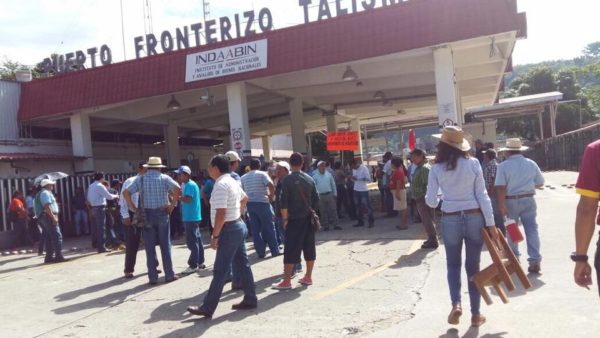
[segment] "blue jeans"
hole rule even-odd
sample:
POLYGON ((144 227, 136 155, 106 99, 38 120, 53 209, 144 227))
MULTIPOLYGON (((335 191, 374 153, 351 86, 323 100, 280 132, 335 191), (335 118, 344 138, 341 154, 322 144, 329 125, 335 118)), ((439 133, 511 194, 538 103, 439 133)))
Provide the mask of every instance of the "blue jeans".
POLYGON ((262 258, 266 255, 266 245, 268 245, 272 256, 280 255, 278 244, 275 233, 274 214, 272 207, 269 203, 253 202, 248 202, 247 207, 250 225, 252 228, 252 235, 256 252, 259 257, 262 258))
POLYGON ((283 225, 281 217, 275 216, 275 227, 276 237, 277 241, 280 246, 284 244, 284 232, 283 225))
POLYGON ((89 231, 88 216, 86 210, 80 209, 75 209, 74 217, 75 227, 75 232, 76 236, 80 236, 83 230, 84 235, 85 234, 89 233, 90 229, 89 231))
POLYGON ((496 227, 501 230, 502 234, 506 237, 506 228, 504 224, 504 218, 500 210, 498 204, 498 200, 494 193, 493 195, 490 196, 493 210, 493 214, 496 227))
POLYGON ((92 207, 92 215, 94 223, 94 227, 96 228, 96 234, 97 238, 96 242, 98 251, 104 250, 106 243, 106 206, 101 206, 99 207, 92 207))
POLYGON ((204 254, 204 250, 200 232, 199 227, 199 222, 184 222, 186 241, 187 246, 190 251, 190 255, 188 261, 188 266, 191 268, 197 268, 205 262, 204 254))
POLYGON ((223 227, 218 239, 218 248, 216 254, 213 271, 213 277, 208 292, 205 297, 201 308, 211 314, 215 311, 218 305, 229 269, 233 264, 233 269, 239 277, 244 293, 244 297, 243 302, 249 304, 257 304, 257 299, 253 276, 246 250, 245 241, 247 234, 247 229, 244 222, 240 221, 233 224, 229 224, 223 227))
POLYGON ((469 295, 472 315, 479 314, 480 306, 480 294, 473 282, 469 280, 473 275, 480 271, 480 258, 483 244, 483 240, 480 231, 485 226, 485 221, 482 214, 463 214, 457 215, 442 216, 441 220, 442 236, 444 243, 447 258, 447 277, 450 293, 452 305, 461 304, 461 280, 462 250, 463 242, 465 243, 466 249, 465 267, 469 281, 468 284, 469 295))
POLYGON ((165 210, 161 208, 159 209, 145 209, 146 215, 147 223, 143 230, 143 235, 146 255, 148 275, 150 282, 157 282, 158 276, 156 262, 156 251, 155 246, 158 244, 160 248, 163 266, 165 271, 165 279, 169 280, 174 278, 174 274, 172 262, 171 251, 170 229, 169 216, 165 210))
POLYGON ((368 220, 369 224, 373 224, 374 220, 373 209, 370 203, 369 196, 369 192, 367 191, 361 192, 363 191, 354 191, 354 199, 358 213, 357 215, 359 224, 364 224, 363 215, 364 212, 362 208, 367 209, 368 216, 368 220))
POLYGON ((53 225, 49 217, 44 213, 39 219, 40 224, 45 232, 45 245, 46 251, 45 262, 50 262, 54 260, 63 258, 62 251, 62 236, 60 228, 58 225, 53 225))
MULTIPOLYGON (((539 263, 542 259, 540 252, 540 242, 538 230, 538 225, 536 221, 537 211, 537 206, 534 197, 526 197, 528 198, 514 199, 506 199, 505 204, 508 211, 508 217, 518 222, 520 221, 523 225, 526 239, 528 256, 528 261, 531 263, 539 263)), ((517 258, 519 255, 518 245, 511 242, 511 246, 517 258)))

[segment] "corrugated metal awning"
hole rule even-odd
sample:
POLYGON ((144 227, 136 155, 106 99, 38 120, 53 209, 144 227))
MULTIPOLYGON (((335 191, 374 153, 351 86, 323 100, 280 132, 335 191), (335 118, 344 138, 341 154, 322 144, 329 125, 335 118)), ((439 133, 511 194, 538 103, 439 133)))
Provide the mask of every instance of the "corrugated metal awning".
POLYGON ((86 157, 78 156, 66 155, 52 154, 30 153, 0 153, 0 162, 13 162, 18 161, 41 160, 79 160, 86 159, 86 157))

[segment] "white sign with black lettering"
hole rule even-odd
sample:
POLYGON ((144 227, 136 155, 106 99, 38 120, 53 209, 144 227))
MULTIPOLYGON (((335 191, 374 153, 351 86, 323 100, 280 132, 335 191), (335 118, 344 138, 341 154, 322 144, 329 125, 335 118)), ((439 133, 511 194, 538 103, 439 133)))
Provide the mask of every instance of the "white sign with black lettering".
POLYGON ((187 55, 186 62, 186 70, 185 81, 190 82, 253 71, 261 69, 267 68, 267 58, 268 54, 267 39, 254 41, 222 48, 187 55))

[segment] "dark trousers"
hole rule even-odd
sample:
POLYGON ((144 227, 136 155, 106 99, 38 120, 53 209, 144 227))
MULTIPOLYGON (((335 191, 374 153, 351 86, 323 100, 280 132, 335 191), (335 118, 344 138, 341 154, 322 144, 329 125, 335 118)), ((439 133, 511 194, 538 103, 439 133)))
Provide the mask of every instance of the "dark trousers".
POLYGON ((337 207, 338 217, 342 217, 341 208, 343 204, 344 209, 348 215, 352 218, 356 218, 356 211, 351 207, 350 202, 350 197, 347 190, 345 185, 341 184, 336 186, 337 190, 337 202, 336 200, 337 207))
POLYGON ((124 273, 133 273, 135 266, 141 237, 142 233, 142 228, 130 225, 126 225, 125 228, 126 250, 125 253, 125 266, 124 273))
POLYGON ((416 207, 421 218, 422 222, 424 228, 427 233, 429 239, 433 239, 437 240, 436 231, 434 225, 433 218, 434 220, 433 213, 433 209, 428 206, 425 201, 425 197, 415 199, 416 207))

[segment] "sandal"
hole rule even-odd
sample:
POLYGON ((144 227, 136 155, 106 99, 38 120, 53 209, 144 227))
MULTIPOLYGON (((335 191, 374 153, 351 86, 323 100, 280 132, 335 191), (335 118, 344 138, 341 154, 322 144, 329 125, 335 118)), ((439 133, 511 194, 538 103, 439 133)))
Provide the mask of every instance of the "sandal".
POLYGON ((448 317, 448 323, 454 325, 460 324, 459 323, 460 317, 462 314, 462 308, 460 304, 455 304, 457 305, 454 305, 448 317))
POLYGON ((480 314, 476 315, 474 315, 472 316, 471 325, 474 327, 479 327, 485 323, 486 321, 486 317, 480 314))

